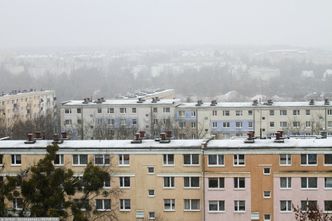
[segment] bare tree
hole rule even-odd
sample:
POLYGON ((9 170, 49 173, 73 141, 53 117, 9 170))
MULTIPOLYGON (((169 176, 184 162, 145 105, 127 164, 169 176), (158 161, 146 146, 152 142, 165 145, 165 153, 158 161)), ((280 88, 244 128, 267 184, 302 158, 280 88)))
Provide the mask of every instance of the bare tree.
POLYGON ((298 206, 292 205, 295 216, 295 219, 298 221, 332 221, 332 215, 327 213, 325 213, 320 209, 319 209, 318 205, 314 204, 310 204, 308 200, 307 201, 307 205, 306 209, 300 208, 300 206, 298 206))

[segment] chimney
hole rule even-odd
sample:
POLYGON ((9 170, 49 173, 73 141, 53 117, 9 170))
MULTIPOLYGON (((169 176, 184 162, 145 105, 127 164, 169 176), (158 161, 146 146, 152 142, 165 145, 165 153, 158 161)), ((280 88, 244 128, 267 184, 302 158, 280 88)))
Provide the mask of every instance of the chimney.
POLYGON ((255 106, 259 105, 258 104, 258 100, 256 99, 254 100, 253 101, 252 105, 255 106))
POLYGON ((283 131, 278 131, 275 133, 276 137, 274 141, 276 143, 284 143, 283 131))
POLYGON ((324 105, 329 105, 330 103, 329 104, 329 100, 330 99, 326 98, 324 100, 324 105))
POLYGON ((309 104, 310 105, 314 105, 314 99, 310 99, 309 104))
POLYGON ((68 139, 67 132, 61 132, 61 139, 66 140, 68 139))
POLYGON ((246 143, 254 143, 255 141, 255 132, 254 131, 250 131, 246 134, 248 135, 247 139, 243 142, 246 143))
POLYGON ((28 133, 27 136, 27 140, 23 143, 28 144, 33 144, 37 141, 33 138, 33 133, 28 133))
POLYGON ((136 133, 134 137, 134 138, 135 139, 130 142, 134 144, 135 143, 142 143, 142 140, 140 136, 140 133, 136 133))
POLYGON ((60 139, 58 134, 54 134, 53 137, 53 142, 51 143, 56 144, 62 144, 63 143, 63 139, 60 139))
POLYGON ((168 130, 167 132, 166 130, 166 137, 169 139, 173 138, 172 137, 172 131, 168 130))
POLYGON ((203 102, 202 100, 198 100, 196 106, 200 106, 204 103, 203 102))
POLYGON ((140 139, 144 139, 145 135, 145 131, 139 131, 139 135, 140 139))
POLYGON ((162 143, 170 143, 170 138, 169 140, 165 132, 161 132, 163 133, 160 133, 160 138, 159 142, 162 143))
POLYGON ((212 100, 210 106, 216 106, 217 104, 217 100, 212 100))

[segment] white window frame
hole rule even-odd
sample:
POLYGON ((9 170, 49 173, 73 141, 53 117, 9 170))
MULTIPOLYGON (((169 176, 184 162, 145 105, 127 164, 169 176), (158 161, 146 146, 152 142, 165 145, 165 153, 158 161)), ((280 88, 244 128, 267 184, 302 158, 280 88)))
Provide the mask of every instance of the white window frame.
POLYGON ((332 177, 324 177, 324 188, 327 189, 332 189, 332 185, 331 186, 327 186, 326 184, 330 182, 327 182, 328 178, 329 179, 331 180, 331 182, 330 180, 331 184, 332 184, 332 177))
POLYGON ((174 189, 175 187, 175 177, 173 176, 168 176, 166 177, 167 176, 163 177, 163 188, 168 189, 174 189))
POLYGON ((95 207, 97 211, 111 211, 111 199, 96 199, 95 202, 95 207), (97 201, 100 201, 101 203, 102 207, 101 209, 97 209, 97 201), (104 202, 109 201, 110 208, 105 208, 106 203, 104 202))
POLYGON ((131 181, 129 176, 121 176, 120 178, 119 176, 120 188, 122 188, 127 189, 131 187, 131 181), (129 185, 125 185, 127 180, 129 180, 129 185))
POLYGON ((155 174, 155 168, 153 166, 149 166, 147 167, 148 173, 149 174, 155 174), (151 169, 154 171, 150 172, 150 170, 151 169))
POLYGON ((129 199, 120 199, 120 204, 119 211, 131 211, 131 200, 129 199), (129 209, 128 206, 128 204, 129 205, 129 209), (128 203, 129 201, 129 204, 128 203))
POLYGON ((218 126, 218 122, 214 121, 212 123, 212 127, 215 128, 219 127, 218 126))
POLYGON ((280 154, 279 157, 279 165, 282 166, 291 166, 292 164, 292 155, 290 154, 280 154), (285 157, 285 163, 282 162, 282 155, 286 156, 285 157))
POLYGON ((237 213, 244 213, 246 210, 246 205, 245 200, 234 200, 234 212, 237 213), (244 206, 244 209, 240 207, 244 206), (240 205, 242 204, 244 203, 244 205, 240 205))
POLYGON ((63 166, 64 164, 64 154, 56 154, 55 159, 53 162, 54 166, 63 166), (58 156, 58 161, 60 161, 56 163, 56 160, 58 156))
POLYGON ((268 199, 271 198, 271 191, 263 191, 263 197, 264 199, 268 199))
POLYGON ((200 164, 200 155, 198 154, 187 154, 183 154, 183 165, 186 166, 199 166, 200 164), (189 159, 189 163, 186 163, 185 160, 185 155, 187 155, 187 156, 189 155, 189 159), (198 161, 198 163, 193 163, 193 158, 194 156, 197 157, 198 161))
POLYGON ((316 177, 301 177, 300 183, 301 189, 318 189, 318 178, 316 177), (309 179, 315 179, 316 181, 316 187, 310 187, 309 184, 309 182, 310 184, 309 179), (302 180, 305 179, 305 185, 306 183, 305 187, 302 187, 302 180))
POLYGON ((12 203, 13 201, 13 209, 15 210, 19 210, 17 211, 23 210, 23 198, 18 197, 14 197, 12 203), (22 202, 19 202, 20 201, 22 202))
POLYGON ((174 166, 175 164, 175 155, 173 154, 163 154, 163 166, 174 166), (171 155, 173 157, 173 161, 174 162, 170 163, 171 160, 172 162, 172 160, 168 159, 170 158, 171 155))
MULTIPOLYGON (((324 213, 332 213, 332 208, 331 208, 331 210, 326 210, 326 203, 329 202, 332 204, 332 200, 324 200, 324 213)), ((332 206, 331 206, 332 207, 332 206)))
POLYGON ((200 187, 200 177, 196 176, 198 177, 188 176, 190 177, 183 177, 184 179, 184 188, 186 189, 190 188, 191 189, 199 189, 200 187), (193 184, 193 178, 198 179, 198 186, 195 186, 191 185, 193 184), (190 184, 186 186, 186 179, 188 180, 187 183, 190 184))
POLYGON ((225 178, 223 177, 209 177, 208 179, 208 183, 207 185, 209 190, 220 190, 225 189, 225 178), (217 187, 210 187, 210 181, 213 180, 217 180, 217 187))
POLYGON ((72 157, 73 158, 72 161, 73 159, 72 164, 74 166, 86 166, 88 163, 88 154, 73 154, 72 157), (81 163, 82 159, 80 158, 84 156, 86 156, 86 163, 82 162, 81 163), (77 157, 77 163, 75 163, 75 157, 77 157))
POLYGON ((184 199, 184 211, 200 211, 201 206, 200 203, 200 199, 184 199), (198 207, 197 209, 193 209, 193 202, 194 200, 197 204, 198 201, 198 207), (186 202, 190 203, 189 204, 189 207, 190 208, 186 208, 186 205, 188 205, 186 202))
POLYGON ((175 199, 164 199, 164 211, 171 212, 176 210, 176 208, 175 199), (169 208, 166 208, 166 203, 169 204, 169 208))
POLYGON ((244 177, 234 177, 233 180, 234 180, 234 184, 232 185, 234 185, 234 189, 237 190, 244 190, 246 187, 246 178, 244 177), (241 182, 239 181, 243 180, 244 182, 244 187, 240 187, 241 182))
POLYGON ((292 210, 292 201, 290 200, 280 200, 280 206, 279 210, 280 208, 280 213, 290 213, 294 212, 292 210), (282 210, 282 204, 285 204, 285 210, 282 210))
POLYGON ((209 200, 208 203, 208 212, 211 213, 218 213, 225 212, 225 201, 223 200, 209 200), (217 210, 210 210, 210 205, 212 204, 216 206, 217 206, 217 210), (221 208, 221 204, 222 206, 224 208, 221 208))
POLYGON ((11 157, 11 166, 21 166, 22 162, 22 155, 20 154, 12 154, 11 157))
POLYGON ((301 154, 300 156, 300 160, 301 166, 317 166, 318 161, 318 157, 317 154, 301 154), (313 163, 315 164, 309 163, 309 155, 315 155, 316 160, 315 161, 317 162, 313 163), (305 155, 305 163, 302 163, 302 156, 305 155))
POLYGON ((97 165, 110 165, 110 155, 108 154, 95 154, 94 157, 94 164, 97 165), (101 160, 102 158, 102 163, 97 163, 96 160, 98 158, 100 157, 101 160))
POLYGON ((148 197, 155 197, 155 190, 154 189, 148 189, 148 197), (152 191, 150 192, 150 191, 152 191), (151 193, 151 194, 150 194, 151 193))
POLYGON ((118 163, 119 163, 118 165, 122 167, 125 167, 130 166, 130 155, 128 154, 119 154, 118 157, 118 163))
POLYGON ((271 167, 264 167, 263 170, 263 175, 267 176, 270 175, 271 175, 271 167), (267 170, 269 171, 266 171, 267 170))
POLYGON ((245 154, 234 154, 233 157, 233 166, 245 166, 245 154), (243 160, 239 158, 241 157, 239 156, 243 156, 243 160))
POLYGON ((208 167, 221 167, 225 166, 225 158, 223 154, 209 154, 208 157, 208 167), (216 158, 216 164, 211 164, 210 157, 210 156, 212 157, 213 156, 217 157, 216 158), (222 161, 221 159, 222 157, 222 161), (221 161, 223 162, 220 162, 221 161))
POLYGON ((291 189, 292 187, 292 177, 280 177, 279 180, 280 183, 279 184, 280 189, 291 189), (280 180, 285 179, 286 186, 284 187, 282 187, 281 183, 283 182, 280 180))
POLYGON ((264 218, 263 216, 264 220, 265 221, 271 221, 271 214, 264 214, 264 218), (268 215, 268 219, 267 217, 268 215))

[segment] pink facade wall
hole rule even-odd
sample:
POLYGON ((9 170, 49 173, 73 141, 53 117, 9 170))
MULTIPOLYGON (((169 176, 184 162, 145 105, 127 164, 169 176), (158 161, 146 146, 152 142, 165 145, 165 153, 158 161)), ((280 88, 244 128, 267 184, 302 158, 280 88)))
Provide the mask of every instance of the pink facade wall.
POLYGON ((225 177, 225 188, 222 190, 212 190, 208 188, 208 177, 219 177, 214 175, 215 176, 209 176, 205 178, 205 221, 217 221, 224 220, 233 221, 231 220, 238 221, 246 221, 250 220, 251 214, 251 199, 250 195, 251 189, 250 178, 245 178, 245 182, 246 186, 244 190, 234 190, 234 182, 233 177, 225 177), (225 200, 225 212, 209 212, 209 200, 225 200), (234 212, 234 200, 245 200, 245 212, 239 212, 241 213, 234 212))
POLYGON ((318 177, 317 183, 319 188, 315 189, 301 189, 301 177, 292 177, 292 185, 291 189, 280 189, 280 177, 274 177, 274 194, 273 192, 274 200, 274 220, 278 221, 279 220, 295 221, 294 211, 288 212, 280 212, 280 200, 292 200, 292 204, 296 206, 301 206, 301 200, 317 200, 318 205, 321 210, 324 210, 324 200, 332 200, 332 189, 324 189, 324 177, 318 177))

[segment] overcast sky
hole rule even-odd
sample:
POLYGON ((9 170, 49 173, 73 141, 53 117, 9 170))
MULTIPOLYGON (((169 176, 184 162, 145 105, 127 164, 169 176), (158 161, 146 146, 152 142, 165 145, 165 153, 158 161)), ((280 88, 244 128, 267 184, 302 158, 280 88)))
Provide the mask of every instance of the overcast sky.
POLYGON ((284 44, 298 46, 328 47, 332 48, 332 0, 93 0, 87 1, 81 0, 0 0, 0 48, 25 47, 71 47, 84 46, 88 47, 101 46, 134 46, 157 45, 239 45, 259 45, 284 44))

